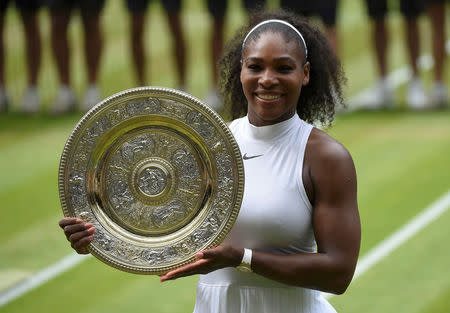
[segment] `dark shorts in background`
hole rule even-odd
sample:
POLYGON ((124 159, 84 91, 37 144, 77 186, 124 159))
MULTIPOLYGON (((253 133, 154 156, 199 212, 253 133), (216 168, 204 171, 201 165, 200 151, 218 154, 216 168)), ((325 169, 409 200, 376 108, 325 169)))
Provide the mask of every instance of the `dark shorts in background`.
POLYGON ((315 15, 319 16, 326 26, 333 26, 336 24, 337 12, 338 0, 313 0, 315 1, 307 0, 281 0, 280 6, 285 9, 291 10, 295 12, 296 14, 309 17, 315 15))
POLYGON ((450 3, 450 0, 424 0, 426 6, 434 4, 441 4, 446 2, 450 3))
POLYGON ((246 10, 247 11, 251 11, 259 8, 263 9, 266 4, 266 1, 264 0, 241 0, 243 1, 243 5, 246 10))
MULTIPOLYGON (((418 17, 424 10, 425 5, 424 4, 424 0, 400 0, 400 12, 408 19, 414 19, 418 17)), ((388 9, 387 4, 387 0, 366 0, 367 7, 369 16, 373 19, 379 19, 384 18, 387 13, 388 9)))
POLYGON ((0 12, 5 12, 9 4, 14 2, 16 7, 19 11, 31 12, 36 11, 42 6, 42 0, 0 0, 0 12))
MULTIPOLYGON (((228 4, 228 0, 207 0, 207 7, 210 14, 215 18, 223 18, 225 15, 227 8, 228 4)), ((264 7, 266 3, 266 0, 242 0, 243 5, 247 12, 248 11, 255 10, 255 9, 264 7)))
MULTIPOLYGON (((130 12, 134 14, 138 13, 145 12, 149 4, 150 0, 126 0, 126 4, 127 8, 130 12)), ((160 0, 165 11, 169 13, 176 13, 180 12, 181 8, 181 0, 160 0)))
POLYGON ((74 8, 78 8, 84 12, 100 13, 103 8, 106 0, 44 0, 51 12, 52 11, 67 10, 71 10, 74 8))

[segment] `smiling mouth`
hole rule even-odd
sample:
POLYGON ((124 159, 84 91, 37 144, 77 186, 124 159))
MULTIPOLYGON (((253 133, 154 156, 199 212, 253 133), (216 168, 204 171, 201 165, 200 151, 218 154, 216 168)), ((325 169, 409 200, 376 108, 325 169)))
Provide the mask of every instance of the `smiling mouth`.
POLYGON ((257 97, 263 100, 275 100, 280 98, 282 96, 278 95, 262 94, 257 94, 257 97))

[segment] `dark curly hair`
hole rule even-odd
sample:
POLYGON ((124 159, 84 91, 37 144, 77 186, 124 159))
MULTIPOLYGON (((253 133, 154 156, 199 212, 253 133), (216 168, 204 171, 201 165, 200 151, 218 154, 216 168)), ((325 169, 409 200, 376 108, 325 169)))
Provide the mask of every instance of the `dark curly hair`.
MULTIPOLYGON (((219 87, 225 106, 231 107, 231 113, 233 120, 247 113, 247 101, 244 95, 240 79, 243 40, 250 30, 256 25, 263 21, 270 19, 278 19, 286 21, 298 29, 303 36, 307 46, 308 53, 307 60, 310 64, 310 76, 309 85, 303 86, 297 105, 297 114, 308 123, 328 126, 333 122, 336 105, 344 105, 342 86, 347 82, 339 60, 331 48, 327 40, 319 29, 310 25, 306 20, 288 11, 281 9, 273 12, 257 11, 250 16, 248 24, 239 29, 232 40, 228 44, 224 53, 218 64, 220 73, 219 82, 219 87)), ((252 32, 245 44, 256 39, 263 32, 269 31, 281 33, 287 41, 292 40, 294 32, 287 27, 282 27, 277 23, 268 23, 252 32)), ((304 47, 297 35, 295 35, 300 47, 304 56, 304 47)))

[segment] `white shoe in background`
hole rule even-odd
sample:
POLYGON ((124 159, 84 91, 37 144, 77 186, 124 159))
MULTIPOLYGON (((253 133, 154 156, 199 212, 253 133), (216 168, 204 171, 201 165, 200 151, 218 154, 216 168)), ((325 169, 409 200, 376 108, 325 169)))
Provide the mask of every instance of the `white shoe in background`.
POLYGON ((54 115, 62 114, 70 112, 74 110, 75 109, 76 101, 75 95, 73 91, 69 86, 65 85, 61 86, 59 90, 55 101, 52 105, 50 109, 50 113, 54 115))
POLYGON ((426 94, 425 94, 423 85, 419 78, 415 77, 414 76, 408 85, 406 99, 407 104, 410 109, 416 110, 420 110, 427 109, 428 107, 426 94))
POLYGON ((212 88, 208 93, 204 101, 205 101, 206 105, 207 105, 212 109, 217 112, 221 111, 223 108, 223 104, 216 89, 214 88, 212 88))
POLYGON ((22 101, 21 110, 24 113, 31 114, 38 113, 40 109, 40 102, 39 95, 38 91, 36 87, 31 85, 26 90, 22 101))
POLYGON ((9 96, 6 91, 1 85, 0 87, 0 113, 3 112, 7 112, 9 108, 9 96))
POLYGON ((372 94, 365 104, 362 106, 364 109, 371 110, 388 109, 393 107, 393 103, 394 97, 392 88, 390 87, 386 78, 381 78, 377 83, 374 88, 372 94))
POLYGON ((100 92, 96 85, 92 84, 90 84, 87 89, 84 95, 83 101, 81 104, 80 109, 83 113, 88 111, 92 108, 98 103, 99 103, 101 99, 100 92))
POLYGON ((432 108, 446 108, 449 102, 447 90, 446 86, 441 82, 436 82, 433 84, 433 88, 431 92, 431 104, 432 108))
POLYGON ((179 85, 177 88, 177 90, 181 90, 180 91, 188 93, 188 90, 185 85, 179 85))

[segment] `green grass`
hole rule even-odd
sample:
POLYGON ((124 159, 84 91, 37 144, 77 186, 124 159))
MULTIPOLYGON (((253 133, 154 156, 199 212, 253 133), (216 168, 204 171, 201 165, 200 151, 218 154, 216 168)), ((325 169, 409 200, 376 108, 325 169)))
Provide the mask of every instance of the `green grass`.
POLYGON ((36 302, 40 302, 40 308, 46 312, 59 312, 63 310, 68 313, 83 312, 89 313, 102 312, 192 312, 194 302, 195 278, 190 278, 161 285, 157 277, 141 276, 120 272, 107 266, 92 258, 82 265, 58 277, 42 287, 27 294, 25 300, 16 301, 5 307, 6 312, 34 312, 36 302))
POLYGON ((334 128, 330 130, 330 134, 342 142, 350 151, 355 161, 358 177, 358 192, 363 230, 363 240, 362 249, 363 253, 420 211, 435 199, 445 192, 450 189, 450 166, 448 161, 450 153, 450 112, 411 113, 398 111, 399 112, 362 112, 340 117, 334 128))
MULTIPOLYGON (((356 113, 340 117, 330 133, 347 146, 354 158, 359 180, 359 202, 363 229, 362 254, 393 232, 450 188, 448 156, 450 152, 450 112, 435 112, 422 115, 404 112, 381 112, 372 114, 366 113, 356 113)), ((6 306, 7 312, 31 312, 38 298, 47 312, 57 312, 74 295, 83 301, 67 309, 71 312, 120 312, 127 311, 190 312, 193 306, 196 278, 183 279, 161 286, 155 277, 139 276, 120 272, 107 266, 95 259, 90 260, 6 306), (172 298, 175 293, 177 297, 176 305, 172 298)), ((0 193, 10 209, 6 212, 8 221, 20 218, 20 223, 2 223, 5 229, 0 238, 0 250, 9 258, 1 258, 0 265, 1 270, 12 271, 17 280, 57 260, 71 251, 56 223, 62 214, 57 203, 56 178, 58 152, 47 152, 55 155, 52 168, 28 178, 19 179, 26 185, 15 183, 16 194, 0 193), (25 188, 34 195, 27 200, 21 199, 19 191, 25 188), (46 193, 47 196, 38 197, 39 193, 46 193)), ((438 249, 448 234, 449 213, 435 225, 428 227, 413 240, 399 250, 400 255, 397 262, 390 257, 372 270, 355 281, 346 295, 331 299, 337 308, 347 312, 358 312, 370 301, 373 288, 385 298, 382 302, 397 304, 398 299, 406 291, 398 292, 404 287, 382 289, 386 285, 422 284, 426 277, 424 270, 430 270, 432 275, 425 290, 435 283, 445 291, 450 284, 450 279, 444 273, 449 255, 445 249, 438 249), (401 254, 403 250, 421 252, 421 257, 401 254), (411 268, 403 275, 392 273, 407 265, 411 268), (354 293, 368 293, 365 299, 354 293)), ((43 134, 54 132, 61 136, 61 141, 52 144, 61 147, 69 128, 56 125, 44 127, 43 134)), ((417 306, 424 307, 439 300, 428 296, 423 298, 417 297, 417 306)), ((410 296, 419 292, 421 288, 406 293, 410 296)), ((23 140, 28 143, 28 136, 22 136, 23 140)), ((74 117, 70 117, 66 123, 70 124, 74 117)), ((14 282, 14 278, 3 276, 14 282)), ((32 139, 33 144, 40 144, 32 139)))
POLYGON ((447 212, 382 261, 353 283, 347 292, 342 296, 332 298, 331 301, 337 310, 343 312, 396 312, 449 312, 447 311, 426 311, 437 306, 441 308, 449 307, 449 298, 444 299, 450 287, 450 279, 446 276, 448 265, 450 261, 450 252, 446 249, 442 249, 442 243, 447 241, 450 235, 450 211, 447 212))
MULTIPOLYGON (((400 227, 450 188, 450 111, 411 113, 401 109, 395 111, 369 112, 356 112, 338 117, 334 126, 327 131, 348 148, 354 159, 358 175, 358 199, 362 223, 361 256, 400 227)), ((59 160, 65 141, 81 115, 77 114, 54 118, 44 113, 31 117, 12 112, 0 116, 0 207, 2 214, 0 221, 0 292, 72 252, 57 224, 62 215, 58 197, 57 176, 59 160)), ((450 279, 446 274, 450 256, 444 245, 449 235, 450 216, 447 212, 384 260, 352 283, 346 295, 332 298, 331 302, 341 312, 449 312, 450 279)), ((176 281, 161 285, 156 277, 136 275, 120 272, 92 258, 7 305, 0 312, 193 312, 196 277, 176 281)), ((369 27, 361 1, 343 0, 339 19, 340 55, 349 79, 347 94, 352 95, 373 83, 376 76, 368 33, 369 27)), ((100 76, 100 84, 104 97, 135 85, 127 41, 128 20, 121 1, 108 1, 104 14, 105 47, 100 76)), ((208 35, 210 20, 202 1, 186 1, 183 16, 188 42, 188 90, 195 96, 202 98, 210 86, 208 35)), ((159 2, 154 2, 149 10, 146 32, 149 84, 176 87, 175 70, 170 53, 171 40, 166 36, 167 27, 159 2)), ((9 10, 5 30, 8 51, 6 67, 8 85, 12 93, 16 112, 25 83, 21 28, 15 10, 9 10)), ((49 46, 49 29, 48 12, 42 11, 40 18, 44 44, 43 67, 38 81, 45 108, 51 103, 58 86, 49 46)), ((75 17, 69 31, 73 49, 72 80, 78 95, 83 95, 85 76, 79 17, 75 17)), ((393 39, 390 48, 392 70, 406 65, 400 16, 395 12, 388 17, 393 39)), ((227 25, 227 37, 245 18, 239 1, 232 0, 227 25)), ((428 21, 421 19, 421 29, 425 35, 429 32, 428 21)), ((423 76, 429 86, 432 72, 425 72, 423 76)), ((398 89, 398 101, 402 102, 404 86, 398 89)), ((447 62, 447 73, 450 73, 450 62, 447 62)), ((424 44, 423 52, 430 51, 424 44)))
POLYGON ((79 116, 68 116, 61 119, 51 119, 47 117, 33 117, 11 116, 0 118, 0 144, 2 153, 0 155, 0 171, 2 175, 0 182, 0 197, 4 204, 12 204, 14 208, 4 211, 4 221, 13 220, 14 217, 20 217, 22 221, 19 225, 12 223, 3 223, 0 232, 0 243, 14 236, 30 226, 41 218, 45 218, 54 213, 54 207, 58 205, 57 184, 57 175, 59 160, 65 141, 79 116))
POLYGON ((450 310, 450 303, 448 300, 450 297, 450 287, 448 286, 445 288, 443 288, 437 291, 435 296, 433 300, 420 312, 425 313, 442 313, 449 312, 450 310))

